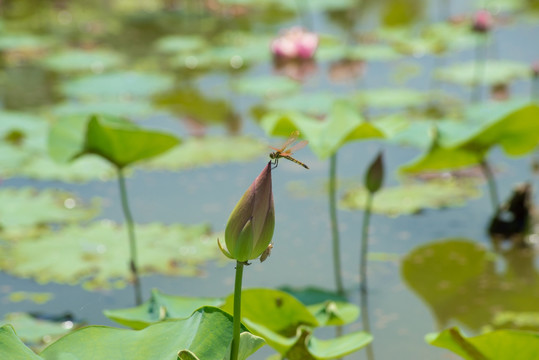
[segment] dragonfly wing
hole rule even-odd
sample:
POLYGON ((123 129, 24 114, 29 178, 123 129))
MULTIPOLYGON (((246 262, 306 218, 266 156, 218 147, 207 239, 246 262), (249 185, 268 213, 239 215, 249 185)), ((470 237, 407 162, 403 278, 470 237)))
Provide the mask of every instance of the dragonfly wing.
POLYGON ((288 139, 281 147, 278 151, 283 151, 298 138, 299 134, 299 131, 297 130, 293 132, 292 132, 289 138, 288 139))
POLYGON ((307 140, 303 140, 295 145, 286 151, 289 153, 292 153, 301 149, 305 147, 308 143, 308 141, 307 140))

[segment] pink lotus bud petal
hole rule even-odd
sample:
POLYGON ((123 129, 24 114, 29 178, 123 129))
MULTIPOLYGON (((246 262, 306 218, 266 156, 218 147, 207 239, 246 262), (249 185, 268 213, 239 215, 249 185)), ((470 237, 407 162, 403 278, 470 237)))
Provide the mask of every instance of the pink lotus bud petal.
POLYGON ((472 27, 474 31, 484 33, 490 31, 493 25, 493 19, 491 13, 488 11, 483 9, 476 12, 473 18, 473 27, 472 27))
POLYGON ((247 190, 237 204, 230 216, 225 231, 225 240, 227 251, 225 255, 229 254, 230 256, 238 261, 243 262, 257 258, 266 250, 272 239, 275 222, 274 205, 272 192, 271 169, 271 161, 268 164, 247 190))

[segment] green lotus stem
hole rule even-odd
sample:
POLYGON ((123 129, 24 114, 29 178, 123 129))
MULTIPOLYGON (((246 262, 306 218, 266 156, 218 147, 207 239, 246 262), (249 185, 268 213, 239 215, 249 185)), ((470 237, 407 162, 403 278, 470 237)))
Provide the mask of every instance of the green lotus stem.
MULTIPOLYGON (((371 331, 370 326, 370 322, 368 304, 368 295, 364 292, 360 292, 360 305, 362 321, 363 331, 370 333, 371 331)), ((366 346, 367 358, 369 360, 374 360, 374 352, 373 347, 371 342, 366 346)))
POLYGON ((123 168, 117 167, 118 174, 118 178, 122 207, 128 232, 130 255, 130 268, 133 278, 136 305, 140 305, 142 302, 142 297, 140 281, 138 273, 137 250, 133 219, 131 213, 128 202, 127 193, 123 168))
POLYGON ((372 207, 373 198, 374 194, 372 192, 368 192, 366 204, 363 216, 362 231, 361 245, 360 252, 360 282, 361 280, 360 289, 362 294, 367 294, 367 265, 368 243, 368 233, 369 223, 372 207))
POLYGON ((493 211, 496 212, 499 207, 499 199, 497 191, 497 188, 493 172, 486 159, 483 159, 480 163, 481 169, 484 175, 487 180, 493 211))
POLYGON ((230 360, 237 360, 239 351, 240 338, 241 316, 241 301, 242 281, 242 277, 243 273, 244 263, 237 261, 236 264, 236 271, 234 293, 234 301, 233 324, 233 338, 231 346, 230 360))
POLYGON ((329 209, 332 238, 334 273, 337 290, 338 295, 344 295, 344 289, 342 279, 340 253, 340 242, 337 216, 336 201, 336 197, 337 181, 336 177, 337 159, 337 153, 334 153, 330 158, 329 181, 329 209))

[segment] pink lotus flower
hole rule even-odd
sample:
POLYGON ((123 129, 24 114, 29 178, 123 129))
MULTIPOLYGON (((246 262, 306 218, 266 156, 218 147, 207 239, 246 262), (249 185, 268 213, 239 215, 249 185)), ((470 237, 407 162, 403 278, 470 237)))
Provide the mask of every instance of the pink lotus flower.
POLYGON ((472 28, 474 31, 484 33, 490 31, 493 25, 493 18, 490 12, 487 10, 482 9, 476 12, 473 17, 473 24, 472 28))
POLYGON ((318 35, 307 31, 300 27, 294 27, 284 32, 281 36, 280 36, 272 41, 271 46, 271 51, 276 58, 291 59, 311 59, 316 51, 319 41, 318 35))

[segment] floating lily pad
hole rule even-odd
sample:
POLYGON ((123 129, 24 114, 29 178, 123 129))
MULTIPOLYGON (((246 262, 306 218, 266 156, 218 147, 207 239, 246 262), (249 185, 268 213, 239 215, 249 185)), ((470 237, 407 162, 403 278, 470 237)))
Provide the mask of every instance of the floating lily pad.
POLYGON ((288 110, 301 112, 312 115, 326 115, 330 110, 334 102, 337 98, 335 94, 331 93, 319 92, 321 93, 300 93, 282 98, 274 99, 265 103, 265 106, 270 110, 286 111, 288 110))
MULTIPOLYGON (((462 206, 470 199, 479 197, 480 192, 474 182, 454 181, 433 181, 423 184, 412 184, 395 187, 386 187, 380 190, 374 198, 372 212, 394 217, 400 215, 415 214, 425 209, 436 209, 449 207, 462 206)), ((350 210, 364 209, 367 199, 368 191, 362 187, 358 187, 346 192, 341 202, 341 206, 345 209, 350 210)))
POLYGON ((528 64, 519 62, 499 60, 501 61, 489 60, 483 64, 475 62, 468 62, 451 65, 436 71, 435 76, 440 80, 466 86, 474 86, 480 84, 490 85, 507 84, 515 80, 528 78, 532 75, 528 64))
POLYGON ((85 204, 73 194, 67 192, 49 189, 39 191, 33 188, 0 188, 0 233, 3 238, 19 237, 34 232, 36 227, 42 227, 52 224, 60 224, 71 223, 89 219, 95 216, 99 211, 99 203, 96 199, 89 205, 85 204))
POLYGON ((214 306, 219 306, 224 303, 224 299, 220 298, 202 298, 167 295, 153 289, 151 297, 148 301, 139 306, 125 309, 105 310, 105 315, 110 319, 133 329, 141 329, 146 327, 153 323, 170 319, 174 319, 187 318, 198 308, 205 305, 214 306))
POLYGON ((144 164, 143 167, 154 169, 179 170, 226 163, 234 161, 249 161, 267 152, 269 155, 268 149, 265 143, 259 140, 247 137, 223 137, 212 136, 200 138, 191 138, 187 140, 180 146, 144 164))
POLYGON ((23 177, 42 180, 56 180, 66 182, 84 182, 94 180, 106 181, 115 178, 116 172, 112 165, 103 159, 97 156, 87 156, 77 159, 70 163, 58 163, 51 159, 44 149, 42 154, 35 154, 30 158, 24 158, 28 161, 16 167, 9 170, 3 175, 9 177, 23 177))
POLYGON ((41 348, 62 336, 67 334, 75 329, 78 326, 74 322, 69 320, 63 321, 55 321, 40 319, 26 313, 10 313, 5 316, 3 320, 0 320, 0 327, 6 324, 10 324, 16 331, 19 338, 25 343, 35 348, 41 348))
POLYGON ((120 66, 123 62, 123 57, 119 54, 110 50, 99 50, 87 51, 80 49, 69 49, 49 56, 43 59, 43 66, 52 71, 60 73, 83 72, 91 72, 100 73, 120 66))
POLYGON ((16 112, 0 111, 0 142, 4 142, 11 145, 28 149, 37 149, 41 150, 43 147, 48 129, 48 123, 43 119, 30 114, 16 112))
POLYGON ((204 38, 200 36, 194 35, 170 35, 162 38, 158 40, 155 46, 158 51, 164 53, 189 53, 196 52, 205 48, 207 44, 204 38))
POLYGON ((0 51, 26 51, 31 50, 33 51, 42 50, 51 46, 52 42, 50 39, 42 37, 32 35, 24 34, 5 34, 0 37, 0 51))
POLYGON ((173 84, 173 79, 168 76, 156 74, 133 72, 119 72, 96 75, 90 75, 80 78, 71 80, 64 83, 61 88, 63 93, 68 97, 101 99, 110 100, 112 98, 142 98, 149 97, 157 93, 169 90, 173 84))
POLYGON ((386 89, 374 89, 359 92, 352 96, 354 100, 360 107, 377 108, 391 108, 410 107, 422 105, 429 99, 428 94, 410 89, 402 89, 388 88, 386 89))
POLYGON ((44 293, 35 292, 19 291, 11 292, 8 297, 8 300, 13 303, 25 301, 30 301, 36 304, 43 304, 50 301, 54 298, 54 294, 50 293, 42 292, 44 293))
MULTIPOLYGON (((125 228, 103 220, 85 227, 70 225, 59 231, 45 234, 32 241, 21 241, 13 244, 0 254, 0 268, 15 276, 32 278, 41 283, 54 282, 69 284, 83 283, 85 287, 89 289, 119 287, 125 286, 131 276, 126 266, 129 262, 128 242, 125 228)), ((215 259, 220 255, 216 243, 217 235, 211 233, 207 225, 196 225, 190 226, 178 225, 147 224, 136 226, 139 255, 138 266, 140 274, 157 274, 191 276, 197 276, 202 273, 201 265, 210 260, 215 259)))
POLYGON ((134 116, 136 118, 158 112, 149 100, 139 99, 132 101, 128 99, 120 99, 117 101, 111 101, 107 100, 103 101, 78 102, 74 101, 62 102, 51 108, 53 114, 59 117, 75 115, 84 115, 89 116, 95 114, 101 114, 133 118, 134 116))
POLYGON ((269 98, 279 97, 296 92, 301 87, 297 82, 285 77, 271 76, 267 76, 265 77, 248 77, 235 81, 233 85, 234 90, 240 93, 251 95, 256 95, 269 98))

